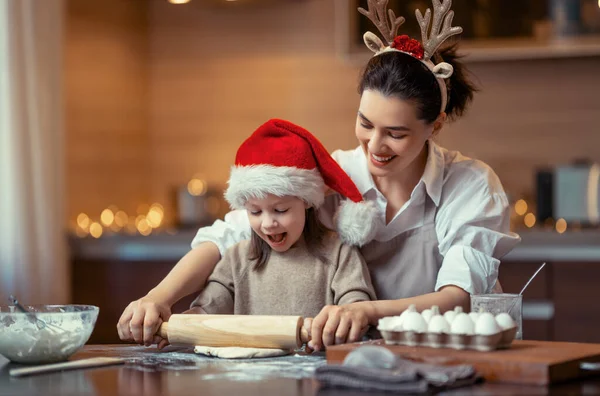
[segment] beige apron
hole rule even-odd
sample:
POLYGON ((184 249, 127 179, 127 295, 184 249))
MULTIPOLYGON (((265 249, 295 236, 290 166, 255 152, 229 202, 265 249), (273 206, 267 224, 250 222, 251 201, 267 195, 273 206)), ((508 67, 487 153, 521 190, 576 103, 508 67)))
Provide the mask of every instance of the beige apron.
POLYGON ((390 240, 381 242, 375 240, 362 247, 361 251, 368 265, 378 300, 386 300, 406 298, 434 292, 437 277, 443 258, 439 252, 437 235, 435 228, 435 216, 437 208, 430 197, 426 195, 423 210, 424 221, 423 226, 403 232, 390 240))

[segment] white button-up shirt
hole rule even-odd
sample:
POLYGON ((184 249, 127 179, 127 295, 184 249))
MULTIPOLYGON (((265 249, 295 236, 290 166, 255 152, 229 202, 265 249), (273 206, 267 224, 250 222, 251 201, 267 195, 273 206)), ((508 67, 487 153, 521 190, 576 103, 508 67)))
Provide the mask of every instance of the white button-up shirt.
MULTIPOLYGON (((435 291, 446 285, 455 285, 472 294, 492 292, 497 282, 500 259, 512 249, 520 240, 519 236, 509 231, 509 203, 500 181, 491 168, 482 162, 466 157, 455 151, 449 151, 430 141, 427 161, 424 173, 408 200, 389 223, 380 229, 375 238, 379 242, 386 242, 422 227, 426 218, 433 218, 441 261, 435 282, 435 291), (432 205, 426 205, 427 198, 431 200, 432 205)), ((251 231, 246 210, 228 212, 223 221, 217 220, 212 226, 200 228, 192 243, 192 248, 205 241, 215 242, 222 255, 232 245, 244 239, 249 239, 251 231)), ((352 179, 365 199, 375 202, 383 218, 386 212, 387 200, 377 188, 367 166, 367 159, 361 147, 348 151, 335 151, 332 156, 352 179)), ((336 205, 326 202, 320 212, 320 217, 326 225, 331 226, 336 205)), ((384 255, 390 263, 397 263, 401 256, 402 250, 384 255)), ((402 278, 398 287, 402 288, 402 278)))

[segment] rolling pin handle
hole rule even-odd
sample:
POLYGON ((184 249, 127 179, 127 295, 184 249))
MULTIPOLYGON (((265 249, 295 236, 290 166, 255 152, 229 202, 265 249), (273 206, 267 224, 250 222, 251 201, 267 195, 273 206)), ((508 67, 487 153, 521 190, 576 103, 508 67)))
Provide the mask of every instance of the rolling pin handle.
POLYGON ((160 326, 157 332, 157 335, 167 340, 168 340, 168 322, 163 322, 160 326))
POLYGON ((311 338, 308 332, 304 326, 300 326, 300 340, 301 344, 306 344, 311 338))

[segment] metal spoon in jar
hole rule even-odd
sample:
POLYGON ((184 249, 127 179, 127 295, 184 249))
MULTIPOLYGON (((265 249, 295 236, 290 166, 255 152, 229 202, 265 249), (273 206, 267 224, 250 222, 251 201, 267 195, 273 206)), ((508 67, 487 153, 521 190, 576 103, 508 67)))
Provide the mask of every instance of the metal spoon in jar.
MULTIPOLYGON (((519 296, 521 296, 528 286, 537 275, 544 267, 546 264, 546 262, 543 262, 542 264, 532 276, 531 276, 522 289, 519 294, 519 296)), ((507 312, 508 313, 510 313, 512 309, 513 309, 517 302, 517 300, 515 300, 515 301, 512 305, 507 312)))

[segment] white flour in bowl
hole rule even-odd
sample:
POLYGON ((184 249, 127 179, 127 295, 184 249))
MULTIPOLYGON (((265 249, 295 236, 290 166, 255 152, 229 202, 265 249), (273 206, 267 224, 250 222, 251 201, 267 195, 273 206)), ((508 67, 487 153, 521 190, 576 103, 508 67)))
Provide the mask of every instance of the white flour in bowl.
POLYGON ((4 315, 0 321, 0 353, 13 362, 29 364, 46 363, 64 361, 81 347, 88 339, 95 323, 90 323, 89 313, 69 312, 67 313, 38 313, 38 317, 46 322, 59 326, 63 330, 56 330, 46 327, 40 329, 32 317, 24 314, 4 315))

